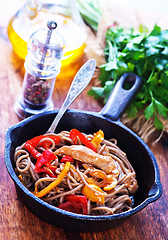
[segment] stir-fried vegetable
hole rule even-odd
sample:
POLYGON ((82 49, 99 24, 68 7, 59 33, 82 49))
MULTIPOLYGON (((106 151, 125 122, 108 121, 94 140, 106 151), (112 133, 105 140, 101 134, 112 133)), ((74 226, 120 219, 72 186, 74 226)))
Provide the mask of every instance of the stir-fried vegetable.
POLYGON ((55 158, 56 160, 56 157, 54 153, 48 149, 46 149, 38 158, 36 162, 35 169, 36 170, 37 170, 43 166, 43 165, 48 166, 50 165, 50 161, 54 160, 55 158))
POLYGON ((90 141, 85 137, 83 133, 82 133, 76 129, 72 129, 70 132, 70 137, 73 141, 75 145, 77 142, 77 137, 79 137, 80 141, 87 147, 91 149, 95 152, 96 152, 96 149, 90 141))
POLYGON ((76 213, 81 214, 85 214, 86 216, 87 212, 87 198, 85 196, 79 195, 72 194, 65 196, 65 202, 60 204, 58 207, 58 208, 62 208, 61 209, 76 213))
POLYGON ((30 144, 31 146, 35 147, 39 144, 46 149, 50 147, 51 141, 46 140, 44 141, 42 140, 48 138, 53 140, 55 143, 55 144, 59 144, 60 140, 60 137, 58 135, 54 135, 48 136, 40 135, 38 136, 37 136, 27 141, 26 144, 30 144))
POLYGON ((63 155, 62 159, 59 161, 62 163, 69 162, 74 163, 74 161, 72 157, 67 155, 63 155))
POLYGON ((36 162, 35 169, 34 169, 36 173, 44 172, 49 174, 51 178, 52 177, 56 177, 55 171, 57 168, 57 167, 52 165, 51 162, 52 161, 57 158, 53 152, 48 149, 46 149, 38 158, 36 162))
POLYGON ((35 188, 34 195, 41 198, 42 197, 46 195, 48 193, 59 184, 61 183, 61 182, 68 172, 70 168, 70 162, 66 162, 64 167, 62 171, 58 176, 56 180, 55 180, 51 183, 46 187, 47 188, 42 189, 39 193, 37 188, 35 185, 35 188))
POLYGON ((101 130, 100 130, 96 133, 94 133, 94 137, 92 141, 92 145, 93 144, 95 148, 99 148, 98 147, 103 140, 104 138, 104 132, 101 130))
POLYGON ((38 159, 38 157, 42 156, 40 155, 42 154, 38 152, 34 147, 35 146, 32 146, 28 141, 25 143, 25 147, 29 152, 32 156, 33 158, 38 159))
MULTIPOLYGON (((32 156, 34 158, 38 161, 36 161, 35 169, 34 169, 36 173, 40 173, 43 172, 49 174, 50 177, 56 177, 55 171, 57 168, 57 167, 52 165, 51 162, 52 161, 57 158, 53 152, 48 149, 45 150, 42 154, 34 148, 39 144, 39 143, 41 140, 46 138, 46 136, 40 135, 29 140, 25 143, 25 147, 32 156)), ((51 142, 46 140, 39 145, 42 146, 45 148, 47 148, 50 146, 51 142)), ((60 137, 58 136, 52 136, 48 138, 51 138, 57 145, 60 141, 60 137)))
POLYGON ((103 197, 107 194, 104 192, 103 192, 101 188, 94 184, 89 184, 89 186, 93 188, 95 191, 96 189, 96 192, 94 191, 86 185, 82 188, 82 194, 85 196, 87 196, 85 197, 93 202, 105 203, 103 202, 105 202, 105 198, 103 197))
POLYGON ((117 179, 113 176, 115 175, 109 174, 107 176, 107 183, 103 188, 104 191, 109 191, 113 189, 117 184, 117 179))

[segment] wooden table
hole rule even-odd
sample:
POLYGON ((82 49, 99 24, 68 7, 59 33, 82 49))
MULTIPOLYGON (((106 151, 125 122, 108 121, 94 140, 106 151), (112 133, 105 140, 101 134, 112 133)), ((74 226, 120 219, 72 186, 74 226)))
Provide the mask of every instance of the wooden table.
MULTIPOLYGON (((4 0, 6 1, 1 1, 0 14, 0 51, 1 55, 0 60, 0 135, 1 142, 0 153, 1 174, 0 172, 0 198, 1 202, 0 207, 0 239, 5 240, 36 240, 40 239, 44 240, 59 239, 63 240, 68 239, 118 239, 131 240, 129 239, 144 240, 164 240, 168 239, 168 179, 167 175, 168 163, 168 143, 166 138, 155 147, 151 147, 152 150, 158 162, 160 170, 163 193, 159 200, 149 205, 140 212, 130 218, 119 226, 107 231, 94 233, 72 233, 56 227, 52 226, 41 220, 30 212, 18 198, 15 189, 14 185, 6 169, 4 161, 5 133, 8 127, 18 122, 19 120, 14 111, 13 106, 16 99, 21 90, 23 75, 23 62, 13 54, 11 45, 7 37, 6 29, 9 20, 16 10, 22 5, 22 1, 4 0)), ((94 111, 98 111, 102 108, 98 103, 86 94, 92 83, 73 104, 71 108, 94 111)), ((55 108, 59 108, 65 97, 67 90, 70 85, 70 81, 65 82, 57 81, 53 97, 55 106, 55 108)))

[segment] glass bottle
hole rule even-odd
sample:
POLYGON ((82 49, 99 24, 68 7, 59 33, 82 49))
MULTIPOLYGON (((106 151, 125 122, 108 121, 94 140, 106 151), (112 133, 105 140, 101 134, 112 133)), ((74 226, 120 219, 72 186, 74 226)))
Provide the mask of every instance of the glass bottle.
POLYGON ((38 30, 34 33, 33 33, 28 42, 28 53, 26 57, 24 66, 26 71, 23 82, 22 90, 22 94, 18 98, 15 103, 14 108, 18 116, 22 119, 34 114, 41 113, 45 111, 52 110, 54 105, 53 106, 52 95, 53 91, 56 77, 59 74, 61 66, 61 58, 63 55, 63 50, 65 43, 63 37, 58 33, 54 30, 57 26, 56 22, 52 21, 48 21, 48 28, 38 30))
POLYGON ((26 4, 20 9, 10 21, 8 27, 8 35, 11 42, 14 50, 17 55, 24 59, 27 54, 27 44, 28 40, 32 33, 36 31, 40 28, 46 25, 48 20, 52 19, 56 21, 58 25, 57 31, 62 35, 66 43, 65 53, 61 61, 62 63, 61 72, 62 74, 57 77, 65 80, 70 77, 74 76, 79 68, 80 62, 79 60, 83 58, 84 51, 86 44, 86 40, 87 36, 83 21, 78 10, 76 6, 75 0, 27 0, 26 4))

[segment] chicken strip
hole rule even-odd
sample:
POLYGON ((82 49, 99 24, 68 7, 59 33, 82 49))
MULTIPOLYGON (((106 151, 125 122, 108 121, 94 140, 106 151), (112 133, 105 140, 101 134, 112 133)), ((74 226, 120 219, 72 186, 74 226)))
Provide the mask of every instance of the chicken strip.
POLYGON ((75 159, 85 163, 91 164, 101 169, 107 173, 109 173, 113 170, 115 169, 115 163, 111 156, 104 156, 94 152, 94 151, 82 145, 72 145, 70 146, 64 146, 56 150, 55 153, 56 155, 60 155, 60 156, 64 155, 68 155, 75 159))

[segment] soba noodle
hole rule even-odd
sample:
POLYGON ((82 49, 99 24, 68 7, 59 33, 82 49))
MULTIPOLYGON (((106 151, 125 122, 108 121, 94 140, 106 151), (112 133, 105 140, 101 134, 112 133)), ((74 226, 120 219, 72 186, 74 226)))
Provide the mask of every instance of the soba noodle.
MULTIPOLYGON (((99 167, 99 168, 93 163, 84 162, 74 159, 74 162, 70 163, 69 169, 59 184, 42 197, 42 199, 52 205, 59 207, 60 204, 64 203, 67 195, 71 194, 82 195, 84 186, 87 186, 89 190, 96 196, 104 197, 104 202, 94 201, 88 197, 87 202, 87 215, 104 215, 117 214, 131 209, 133 204, 132 201, 132 196, 136 191, 138 187, 135 172, 126 155, 117 145, 116 139, 105 140, 102 140, 97 149, 97 153, 98 155, 111 157, 114 164, 113 169, 107 173, 99 167), (95 185, 102 191, 100 191, 93 187, 95 185)), ((55 166, 55 177, 51 177, 46 171, 38 173, 35 170, 36 161, 25 147, 25 143, 16 148, 14 157, 16 164, 16 172, 19 178, 26 187, 33 192, 35 188, 40 192, 41 190, 46 188, 50 183, 54 182, 63 170, 65 166, 65 162, 60 162, 62 155, 58 154, 58 156, 51 162, 52 166, 55 166)), ((70 131, 63 131, 58 134, 53 134, 43 135, 45 136, 38 144, 35 148, 38 152, 43 153, 45 150, 41 143, 46 141, 50 141, 49 149, 54 153, 55 153, 64 146, 76 146, 84 146, 78 137, 77 141, 74 145, 74 141, 70 138, 70 131), (50 137, 51 135, 60 137, 60 141, 57 145, 50 137)), ((92 141, 95 135, 90 134, 88 135, 84 134, 87 140, 92 141)), ((48 168, 43 165, 44 170, 48 168)))

